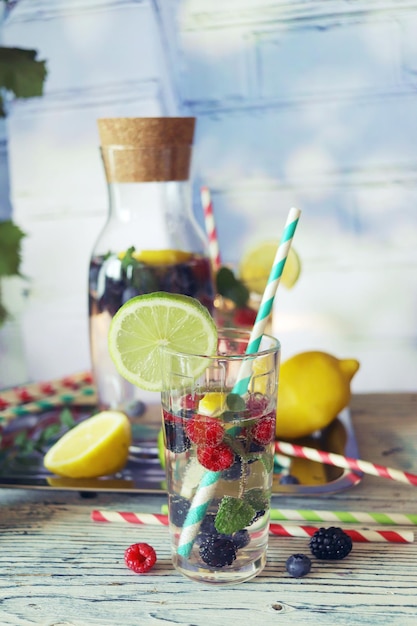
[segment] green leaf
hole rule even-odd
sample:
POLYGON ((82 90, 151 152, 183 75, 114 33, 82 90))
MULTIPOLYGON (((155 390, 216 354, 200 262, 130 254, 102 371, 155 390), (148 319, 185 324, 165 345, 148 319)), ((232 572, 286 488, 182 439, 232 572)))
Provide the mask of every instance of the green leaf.
POLYGON ((239 307, 243 307, 247 304, 250 295, 249 291, 243 283, 236 278, 232 270, 226 267, 221 267, 216 275, 216 284, 217 292, 224 297, 231 300, 239 307))
POLYGON ((229 496, 225 496, 221 501, 215 520, 215 526, 218 532, 224 534, 231 534, 245 528, 251 521, 255 515, 256 511, 250 504, 242 500, 229 496))
POLYGON ((122 260, 122 269, 126 271, 126 270, 130 265, 134 265, 138 263, 136 260, 133 256, 133 252, 135 251, 135 247, 133 246, 129 248, 128 248, 122 260))
POLYGON ((257 511, 265 510, 269 508, 269 499, 270 497, 268 493, 259 488, 254 488, 245 493, 244 500, 249 504, 257 511))
POLYGON ((72 414, 70 409, 67 407, 61 411, 59 418, 60 422, 63 426, 67 426, 70 429, 74 427, 75 425, 75 421, 72 414))
POLYGON ((19 275, 21 260, 21 241, 25 234, 21 229, 10 220, 0 222, 0 278, 3 276, 19 275))
POLYGON ((13 93, 16 98, 23 98, 38 97, 43 95, 43 86, 47 73, 46 62, 37 60, 37 51, 32 49, 24 49, 12 47, 4 47, 0 46, 0 89, 2 88, 13 93))
POLYGON ((243 411, 246 409, 246 405, 244 400, 239 394, 233 393, 229 393, 226 399, 226 403, 228 408, 232 411, 239 412, 243 411))

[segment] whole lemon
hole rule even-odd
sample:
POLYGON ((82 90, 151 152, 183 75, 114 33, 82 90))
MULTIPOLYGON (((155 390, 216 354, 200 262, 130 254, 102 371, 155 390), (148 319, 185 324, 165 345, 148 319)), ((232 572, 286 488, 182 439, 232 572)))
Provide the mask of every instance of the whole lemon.
POLYGON ((349 405, 351 394, 350 383, 360 364, 356 359, 340 359, 328 353, 319 351, 310 351, 297 354, 281 364, 279 379, 279 384, 276 429, 276 435, 278 439, 284 438, 291 439, 306 436, 329 425, 342 409, 349 405))

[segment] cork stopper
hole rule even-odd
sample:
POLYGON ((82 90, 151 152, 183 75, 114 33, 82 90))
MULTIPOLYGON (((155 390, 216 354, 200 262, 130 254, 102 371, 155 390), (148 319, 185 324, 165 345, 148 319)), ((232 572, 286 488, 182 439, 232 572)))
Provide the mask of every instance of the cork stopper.
POLYGON ((187 180, 189 176, 192 146, 195 124, 195 118, 190 117, 172 118, 105 118, 97 119, 102 153, 107 182, 133 182, 174 181, 187 180))

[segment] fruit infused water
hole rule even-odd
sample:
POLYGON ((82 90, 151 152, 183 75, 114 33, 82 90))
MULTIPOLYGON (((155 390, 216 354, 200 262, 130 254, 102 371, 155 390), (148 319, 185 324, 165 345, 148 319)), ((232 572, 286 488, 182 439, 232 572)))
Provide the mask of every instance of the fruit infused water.
POLYGON ((232 329, 219 330, 217 355, 210 357, 203 357, 166 350, 163 361, 164 378, 169 389, 162 392, 163 426, 173 564, 179 571, 193 580, 218 584, 232 584, 251 579, 261 571, 265 564, 268 539, 270 498, 272 485, 276 408, 280 347, 277 339, 264 335, 258 353, 245 354, 249 333, 232 329), (236 392, 243 371, 245 377, 244 392, 236 392), (197 379, 187 373, 197 370, 202 373, 197 379))
POLYGON ((214 293, 210 262, 207 257, 180 250, 152 250, 136 251, 132 246, 126 252, 95 256, 91 259, 89 271, 89 317, 91 350, 93 363, 100 363, 100 367, 95 369, 95 380, 103 407, 119 406, 122 398, 125 406, 130 405, 133 411, 136 405, 134 399, 137 390, 118 374, 109 355, 107 347, 107 338, 112 318, 122 305, 135 296, 158 291, 183 294, 194 297, 211 311, 213 307, 214 293))

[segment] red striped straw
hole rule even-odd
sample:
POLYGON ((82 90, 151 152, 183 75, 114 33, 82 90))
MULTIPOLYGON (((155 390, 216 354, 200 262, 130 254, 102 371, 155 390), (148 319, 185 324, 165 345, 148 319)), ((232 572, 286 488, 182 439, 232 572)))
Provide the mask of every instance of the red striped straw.
POLYGON ((412 485, 417 486, 417 475, 407 472, 361 460, 343 456, 339 454, 322 451, 312 448, 280 441, 275 441, 275 452, 289 456, 305 458, 341 468, 349 469, 384 478, 412 485))
POLYGON ((201 200, 204 214, 206 231, 209 242, 209 251, 214 271, 217 271, 221 265, 221 259, 218 241, 217 231, 215 221, 210 191, 205 185, 201 189, 201 200))
MULTIPOLYGON (((91 520, 97 522, 115 522, 141 525, 164 526, 168 526, 168 515, 159 514, 109 511, 98 510, 91 511, 91 520)), ((412 531, 370 530, 344 529, 344 532, 351 537, 352 541, 359 542, 398 543, 410 543, 414 541, 414 534, 412 531)), ((315 526, 292 524, 281 524, 271 523, 269 529, 269 533, 274 536, 286 537, 310 538, 319 528, 315 526)))

